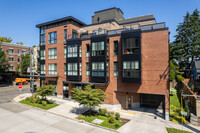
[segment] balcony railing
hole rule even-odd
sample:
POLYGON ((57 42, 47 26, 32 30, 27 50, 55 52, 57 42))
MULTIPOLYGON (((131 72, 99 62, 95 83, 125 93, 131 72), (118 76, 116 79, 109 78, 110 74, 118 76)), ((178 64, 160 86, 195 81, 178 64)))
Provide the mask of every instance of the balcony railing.
POLYGON ((74 39, 79 38, 78 34, 71 34, 73 35, 68 35, 68 39, 74 39))

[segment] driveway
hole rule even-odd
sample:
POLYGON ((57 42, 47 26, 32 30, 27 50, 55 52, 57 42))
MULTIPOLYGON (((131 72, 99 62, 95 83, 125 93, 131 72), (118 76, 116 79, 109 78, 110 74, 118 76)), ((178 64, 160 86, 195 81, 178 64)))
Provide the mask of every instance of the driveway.
POLYGON ((131 121, 126 124, 117 130, 121 133, 167 133, 167 131, 164 124, 157 119, 155 119, 152 117, 145 115, 134 115, 134 117, 132 117, 131 121))

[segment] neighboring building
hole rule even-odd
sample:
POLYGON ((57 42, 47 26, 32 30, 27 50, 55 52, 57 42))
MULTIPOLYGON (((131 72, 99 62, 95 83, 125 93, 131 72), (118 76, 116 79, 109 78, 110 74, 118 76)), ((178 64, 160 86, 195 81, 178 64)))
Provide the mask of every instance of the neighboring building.
POLYGON ((57 95, 60 96, 64 95, 66 97, 71 96, 71 89, 75 87, 81 89, 87 84, 92 83, 94 87, 104 90, 107 94, 107 98, 104 102, 107 107, 114 109, 132 109, 142 107, 149 107, 162 108, 167 120, 169 117, 169 35, 168 27, 165 27, 165 23, 157 23, 153 15, 149 15, 137 17, 136 18, 124 19, 122 11, 118 8, 112 8, 96 12, 92 18, 92 24, 88 25, 71 16, 36 25, 36 27, 40 29, 40 63, 41 85, 46 84, 53 84, 57 85, 57 95))
POLYGON ((8 60, 9 66, 9 72, 12 72, 13 74, 13 80, 15 77, 15 72, 19 71, 20 70, 19 67, 21 60, 21 55, 29 52, 29 47, 24 45, 17 44, 11 43, 2 42, 1 44, 0 42, 0 48, 3 49, 4 53, 5 51, 6 56, 6 60, 8 60))

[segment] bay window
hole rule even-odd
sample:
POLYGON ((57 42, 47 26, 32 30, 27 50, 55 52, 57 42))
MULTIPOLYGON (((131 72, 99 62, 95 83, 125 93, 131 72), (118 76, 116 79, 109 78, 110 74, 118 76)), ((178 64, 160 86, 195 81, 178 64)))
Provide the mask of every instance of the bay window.
POLYGON ((138 38, 127 38, 129 39, 124 39, 122 40, 122 44, 123 54, 138 54, 139 52, 139 42, 138 38))
POLYGON ((139 70, 139 61, 124 61, 123 64, 123 77, 134 78, 139 78, 140 75, 139 70))
POLYGON ((92 56, 101 56, 105 55, 104 46, 104 41, 100 41, 102 42, 93 42, 92 45, 92 56))
POLYGON ((77 44, 73 45, 68 45, 68 49, 67 47, 68 51, 67 50, 68 54, 67 52, 68 57, 67 55, 68 58, 73 57, 77 57, 77 46, 78 48, 77 44))
POLYGON ((77 63, 68 63, 68 70, 67 68, 68 72, 68 76, 77 76, 78 74, 78 68, 77 63))
POLYGON ((92 76, 104 76, 104 62, 93 62, 92 65, 92 76))

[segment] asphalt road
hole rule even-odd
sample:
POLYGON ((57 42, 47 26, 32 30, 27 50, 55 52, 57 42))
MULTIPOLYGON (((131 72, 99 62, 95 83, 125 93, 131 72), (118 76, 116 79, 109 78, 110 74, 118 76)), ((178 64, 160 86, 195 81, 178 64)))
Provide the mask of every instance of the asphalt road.
MULTIPOLYGON (((64 117, 59 116, 42 110, 38 110, 34 108, 17 103, 13 101, 13 98, 19 95, 19 93, 18 86, 10 86, 6 87, 0 87, 0 133, 110 133, 110 131, 83 123, 82 123, 78 121, 67 119, 64 117)), ((23 86, 23 90, 22 93, 30 92, 29 91, 29 86, 23 86)))

